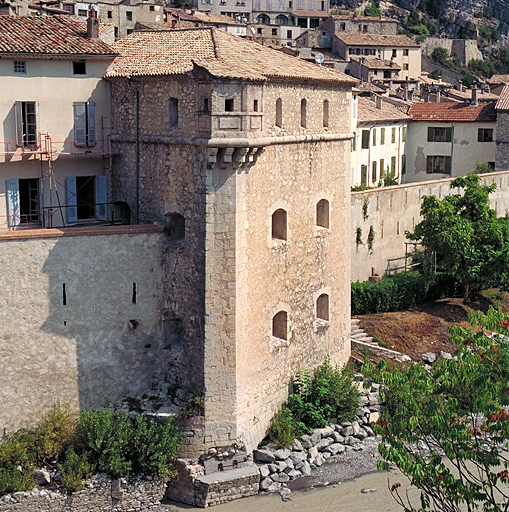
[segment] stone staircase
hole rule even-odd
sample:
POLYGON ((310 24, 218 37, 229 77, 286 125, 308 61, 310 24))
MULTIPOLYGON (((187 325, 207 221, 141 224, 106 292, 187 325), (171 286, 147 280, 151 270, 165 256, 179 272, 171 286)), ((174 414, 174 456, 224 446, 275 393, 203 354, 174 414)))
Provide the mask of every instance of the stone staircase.
POLYGON ((375 341, 373 337, 368 335, 359 325, 360 320, 356 318, 351 318, 351 350, 360 354, 366 351, 373 353, 382 357, 393 359, 399 362, 411 361, 410 357, 399 352, 381 346, 375 341))

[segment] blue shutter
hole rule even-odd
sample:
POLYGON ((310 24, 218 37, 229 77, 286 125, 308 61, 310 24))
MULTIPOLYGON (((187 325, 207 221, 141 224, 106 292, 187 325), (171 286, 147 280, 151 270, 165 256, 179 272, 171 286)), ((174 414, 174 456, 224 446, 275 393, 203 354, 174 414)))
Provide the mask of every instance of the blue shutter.
POLYGON ((19 179, 7 179, 6 182, 7 210, 7 218, 9 227, 16 226, 20 224, 20 207, 19 184, 19 179))
POLYGON ((86 102, 73 102, 74 118, 74 144, 77 146, 86 146, 87 138, 86 115, 86 102))
POLYGON ((88 147, 92 147, 96 145, 96 140, 95 117, 95 102, 91 101, 87 103, 87 135, 88 147))
POLYGON ((95 181, 95 197, 96 207, 95 206, 96 214, 96 218, 99 220, 107 220, 107 204, 106 206, 107 198, 107 189, 106 176, 96 176, 95 181))
POLYGON ((77 214, 77 200, 76 181, 76 177, 67 177, 66 180, 66 200, 67 206, 66 210, 67 214, 67 222, 71 223, 73 222, 77 222, 78 219, 77 214))
POLYGON ((15 104, 15 111, 16 133, 16 146, 23 146, 23 123, 22 106, 22 102, 17 101, 15 104))

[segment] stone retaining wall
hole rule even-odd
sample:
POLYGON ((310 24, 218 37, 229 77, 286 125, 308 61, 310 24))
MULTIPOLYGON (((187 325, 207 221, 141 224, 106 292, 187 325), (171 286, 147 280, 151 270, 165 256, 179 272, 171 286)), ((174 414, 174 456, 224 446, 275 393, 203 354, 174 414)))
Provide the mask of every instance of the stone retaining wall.
POLYGON ((30 492, 18 492, 0 497, 0 509, 4 512, 101 512, 108 510, 123 512, 148 511, 161 512, 165 510, 160 504, 166 489, 166 480, 154 477, 131 477, 127 479, 114 480, 106 475, 100 474, 85 482, 85 490, 70 494, 66 494, 60 491, 50 490, 34 490, 30 492))

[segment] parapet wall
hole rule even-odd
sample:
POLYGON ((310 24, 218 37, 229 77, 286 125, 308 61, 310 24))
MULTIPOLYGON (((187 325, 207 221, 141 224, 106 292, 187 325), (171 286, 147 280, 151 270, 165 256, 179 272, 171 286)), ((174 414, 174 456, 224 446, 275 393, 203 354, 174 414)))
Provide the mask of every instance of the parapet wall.
POLYGON ((0 430, 11 431, 37 423, 56 401, 70 404, 73 410, 105 406, 127 396, 149 391, 164 367, 167 351, 161 343, 162 248, 163 235, 157 225, 143 226, 113 226, 4 232, 0 233, 0 308, 2 320, 0 331, 0 360, 2 364, 0 375, 0 430))
MULTIPOLYGON (((420 215, 421 197, 425 195, 434 195, 441 199, 451 193, 450 185, 451 179, 447 179, 374 189, 351 193, 352 277, 352 281, 367 281, 373 268, 376 274, 381 275, 389 268, 404 265, 404 260, 389 262, 390 259, 405 258, 405 231, 412 231, 422 219, 420 215), (368 237, 371 225, 374 231, 373 247, 371 252, 368 246, 368 237), (361 231, 362 244, 356 244, 356 236, 358 227, 361 231)), ((487 184, 496 183, 497 189, 491 195, 491 205, 499 217, 509 215, 509 171, 503 171, 482 176, 482 183, 487 184)), ((414 247, 409 246, 410 253, 414 247)))

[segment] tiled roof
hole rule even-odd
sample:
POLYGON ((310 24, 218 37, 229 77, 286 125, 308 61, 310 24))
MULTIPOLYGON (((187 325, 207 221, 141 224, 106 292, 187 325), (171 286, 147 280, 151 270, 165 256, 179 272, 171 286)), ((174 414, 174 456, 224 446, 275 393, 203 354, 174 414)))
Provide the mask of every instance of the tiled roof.
POLYGON ((22 54, 38 56, 42 55, 57 56, 115 56, 114 52, 110 46, 99 40, 86 39, 86 24, 72 19, 68 16, 49 16, 25 17, 0 15, 0 55, 10 54, 14 56, 22 54))
POLYGON ((200 11, 196 11, 194 16, 204 23, 218 24, 227 25, 239 26, 240 25, 244 25, 246 24, 235 20, 229 16, 213 13, 208 14, 200 11))
POLYGON ((356 80, 343 73, 313 64, 271 49, 258 43, 235 36, 215 28, 194 28, 183 30, 168 30, 135 32, 115 43, 113 47, 119 54, 113 64, 113 68, 106 76, 149 75, 169 75, 184 74, 192 70, 195 64, 204 68, 215 77, 234 78, 249 80, 290 80, 355 84, 356 80))
POLYGON ((183 9, 171 8, 167 8, 166 7, 165 12, 171 14, 173 17, 178 18, 181 20, 188 21, 198 22, 201 21, 199 18, 187 12, 183 9))
POLYGON ((496 104, 496 110, 509 110, 509 84, 506 84, 503 89, 501 93, 498 101, 496 104))
POLYGON ((500 74, 496 75, 494 75, 487 81, 491 84, 494 84, 509 83, 509 75, 505 74, 500 74))
POLYGON ((343 21, 344 20, 351 20, 361 22, 367 21, 370 22, 382 22, 399 23, 396 19, 384 17, 360 16, 354 17, 353 13, 350 15, 330 15, 335 20, 343 21))
POLYGON ((429 85, 442 86, 447 88, 451 88, 452 84, 441 80, 440 78, 439 80, 435 79, 429 78, 429 76, 421 75, 420 80, 424 83, 429 85))
POLYGON ((433 103, 417 102, 412 104, 409 113, 414 121, 431 121, 454 122, 458 121, 463 122, 496 122, 496 114, 493 102, 481 102, 476 106, 472 106, 468 103, 459 103, 449 102, 433 103))
POLYGON ((372 93, 370 92, 378 93, 382 93, 386 90, 370 82, 363 82, 362 84, 358 84, 358 85, 354 87, 353 91, 359 93, 368 93, 366 92, 372 93))
POLYGON ((411 118, 395 106, 382 100, 382 108, 377 108, 376 103, 373 99, 365 97, 358 97, 358 122, 361 123, 387 121, 410 121, 411 118))
POLYGON ((335 33, 336 37, 348 45, 361 46, 373 46, 396 47, 420 47, 420 45, 405 35, 384 35, 357 33, 353 34, 343 33, 335 33))
POLYGON ((301 10, 297 11, 292 11, 292 15, 296 17, 313 17, 326 18, 331 17, 329 13, 325 11, 308 11, 301 10))
POLYGON ((352 56, 351 59, 357 62, 362 62, 363 66, 369 69, 394 70, 401 70, 401 67, 395 63, 389 60, 380 59, 367 57, 363 58, 357 57, 352 56))
MULTIPOLYGON (((461 91, 455 89, 451 89, 446 92, 446 96, 459 99, 466 100, 470 100, 472 96, 472 91, 468 89, 461 91)), ((497 101, 499 98, 499 96, 493 93, 481 90, 478 90, 477 95, 478 101, 497 101)))

